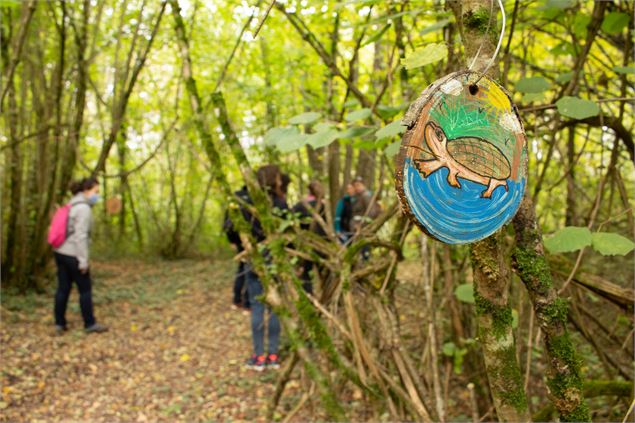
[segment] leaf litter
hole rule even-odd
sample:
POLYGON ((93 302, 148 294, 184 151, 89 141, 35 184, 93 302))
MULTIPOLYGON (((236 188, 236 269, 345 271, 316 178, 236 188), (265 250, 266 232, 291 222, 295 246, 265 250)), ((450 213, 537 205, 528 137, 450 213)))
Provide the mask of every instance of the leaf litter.
MULTIPOLYGON (((93 262, 93 297, 97 319, 111 328, 104 334, 84 334, 75 286, 67 312, 69 331, 60 336, 54 336, 53 301, 55 284, 53 275, 46 293, 21 297, 2 294, 0 339, 2 343, 0 421, 58 421, 62 420, 101 421, 264 421, 269 398, 274 392, 277 372, 256 373, 243 367, 251 349, 249 313, 230 308, 235 262, 188 261, 156 262, 126 260, 117 262, 93 262)), ((301 383, 289 383, 278 409, 282 415, 293 406, 302 393, 301 383)), ((297 420, 309 420, 309 416, 300 411, 297 420)))

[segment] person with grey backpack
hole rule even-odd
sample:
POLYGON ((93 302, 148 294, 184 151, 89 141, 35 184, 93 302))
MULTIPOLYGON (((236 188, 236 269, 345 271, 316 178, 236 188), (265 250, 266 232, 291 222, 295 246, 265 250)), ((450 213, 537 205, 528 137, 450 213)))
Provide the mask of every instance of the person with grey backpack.
POLYGON ((54 309, 56 333, 61 334, 68 329, 65 316, 68 301, 73 281, 77 284, 79 291, 79 297, 80 307, 84 323, 84 330, 88 333, 98 333, 108 331, 107 327, 96 322, 93 311, 92 292, 92 284, 89 266, 89 251, 90 235, 92 224, 92 206, 99 200, 99 183, 95 177, 87 177, 70 185, 73 196, 68 204, 57 211, 49 230, 49 242, 53 248, 57 267, 58 285, 55 297, 54 309))

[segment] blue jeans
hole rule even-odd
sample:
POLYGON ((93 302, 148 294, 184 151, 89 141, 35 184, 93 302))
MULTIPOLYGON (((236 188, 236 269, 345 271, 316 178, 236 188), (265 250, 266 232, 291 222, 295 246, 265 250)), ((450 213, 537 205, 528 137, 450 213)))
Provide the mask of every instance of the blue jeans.
POLYGON ((251 323, 254 352, 258 357, 264 355, 265 316, 265 308, 269 309, 268 330, 268 354, 277 354, 280 334, 280 324, 277 316, 256 297, 262 295, 263 291, 263 287, 261 282, 258 277, 248 265, 246 267, 246 278, 249 303, 251 307, 251 323))

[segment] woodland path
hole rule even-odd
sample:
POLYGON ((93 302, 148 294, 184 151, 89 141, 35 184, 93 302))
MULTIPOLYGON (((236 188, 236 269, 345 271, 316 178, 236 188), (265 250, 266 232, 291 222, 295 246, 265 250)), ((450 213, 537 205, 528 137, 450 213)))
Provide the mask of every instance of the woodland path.
MULTIPOLYGON (((54 420, 107 421, 245 421, 264 420, 267 401, 274 388, 277 373, 272 371, 259 374, 242 367, 251 346, 248 313, 230 308, 234 263, 230 261, 158 261, 154 262, 126 260, 117 262, 94 262, 93 267, 95 309, 98 320, 111 327, 106 334, 83 334, 76 287, 73 291, 68 309, 69 331, 61 336, 53 336, 53 274, 49 293, 21 297, 3 296, 2 303, 0 338, 2 343, 0 421, 50 421, 54 420)), ((299 381, 291 380, 280 411, 292 407, 288 401, 299 395, 299 381)))

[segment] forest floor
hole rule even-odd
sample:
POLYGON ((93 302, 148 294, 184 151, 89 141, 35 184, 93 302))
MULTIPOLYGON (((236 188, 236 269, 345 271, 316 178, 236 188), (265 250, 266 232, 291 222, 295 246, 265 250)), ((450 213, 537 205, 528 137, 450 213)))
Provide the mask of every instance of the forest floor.
MULTIPOLYGON (((83 332, 76 287, 73 291, 67 313, 69 332, 55 337, 52 311, 54 287, 53 276, 47 293, 24 296, 5 295, 2 299, 0 339, 2 343, 0 417, 2 421, 44 421, 63 420, 86 421, 247 421, 264 420, 268 400, 274 390, 277 371, 257 373, 242 365, 250 353, 251 341, 248 313, 231 308, 231 293, 235 263, 228 261, 145 261, 126 260, 117 262, 93 262, 94 296, 96 318, 111 328, 108 333, 87 335, 83 332)), ((291 380, 279 409, 284 414, 301 395, 299 380, 291 380)))

